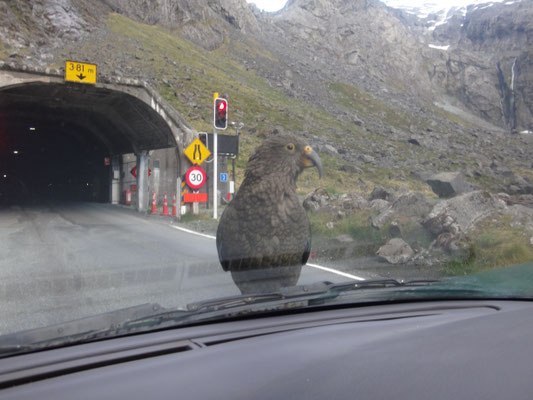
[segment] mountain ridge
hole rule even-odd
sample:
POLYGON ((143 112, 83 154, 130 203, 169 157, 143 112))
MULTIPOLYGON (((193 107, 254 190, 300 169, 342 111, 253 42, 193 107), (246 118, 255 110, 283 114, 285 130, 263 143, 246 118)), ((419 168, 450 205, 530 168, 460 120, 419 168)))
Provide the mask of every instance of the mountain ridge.
MULTIPOLYGON (((291 0, 280 13, 263 13, 243 0, 188 0, 124 1, 39 0, 32 5, 3 3, 0 18, 5 23, 0 31, 0 58, 12 62, 60 68, 66 58, 95 61, 103 73, 146 80, 198 130, 209 130, 211 118, 208 103, 212 90, 229 92, 234 119, 246 122, 243 155, 247 154, 261 137, 273 131, 292 131, 308 137, 313 145, 325 152, 325 161, 336 173, 330 177, 346 185, 365 186, 365 180, 385 180, 420 187, 425 175, 443 170, 464 170, 468 179, 476 184, 504 189, 512 183, 507 170, 530 179, 526 172, 530 167, 529 136, 505 133, 510 128, 501 121, 500 91, 496 65, 486 64, 483 52, 462 49, 448 52, 432 48, 412 31, 412 27, 380 2, 371 0, 291 0), (353 181, 350 171, 356 168, 361 172, 362 181, 353 181), (467 73, 472 74, 471 82, 464 79, 467 73), (418 145, 430 151, 420 152, 418 145)), ((500 61, 504 91, 511 89, 508 59, 500 61)), ((519 59, 520 79, 515 81, 516 88, 528 91, 529 80, 522 80, 527 60, 519 59)), ((528 115, 519 113, 520 129, 528 129, 528 115)), ((469 39, 466 28, 463 40, 469 39)))

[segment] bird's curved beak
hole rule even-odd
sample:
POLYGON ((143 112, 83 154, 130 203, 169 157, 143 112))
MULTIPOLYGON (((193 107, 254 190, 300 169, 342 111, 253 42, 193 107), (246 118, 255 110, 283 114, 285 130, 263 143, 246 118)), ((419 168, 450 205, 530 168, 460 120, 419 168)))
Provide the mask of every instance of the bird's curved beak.
POLYGON ((323 171, 322 167, 322 163, 320 158, 316 152, 309 146, 306 146, 302 155, 301 161, 304 168, 315 167, 317 168, 319 175, 320 179, 322 176, 323 171))

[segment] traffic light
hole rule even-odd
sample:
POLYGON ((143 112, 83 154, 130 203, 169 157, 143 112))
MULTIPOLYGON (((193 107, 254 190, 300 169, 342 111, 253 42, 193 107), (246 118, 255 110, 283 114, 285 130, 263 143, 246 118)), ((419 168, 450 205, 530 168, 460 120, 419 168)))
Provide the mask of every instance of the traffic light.
POLYGON ((222 98, 216 98, 214 104, 214 124, 215 128, 223 130, 227 129, 227 113, 228 103, 226 99, 222 98))

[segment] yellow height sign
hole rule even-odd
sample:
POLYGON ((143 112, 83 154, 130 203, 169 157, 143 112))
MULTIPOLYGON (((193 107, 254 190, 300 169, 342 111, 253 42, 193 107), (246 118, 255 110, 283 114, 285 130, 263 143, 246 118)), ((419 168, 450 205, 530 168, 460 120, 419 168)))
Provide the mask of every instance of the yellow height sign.
POLYGON ((97 71, 97 67, 95 64, 91 64, 72 61, 66 61, 65 70, 65 80, 73 82, 95 84, 96 82, 97 71))
POLYGON ((202 164, 209 156, 211 153, 203 143, 197 138, 186 148, 184 152, 191 162, 198 165, 202 164))

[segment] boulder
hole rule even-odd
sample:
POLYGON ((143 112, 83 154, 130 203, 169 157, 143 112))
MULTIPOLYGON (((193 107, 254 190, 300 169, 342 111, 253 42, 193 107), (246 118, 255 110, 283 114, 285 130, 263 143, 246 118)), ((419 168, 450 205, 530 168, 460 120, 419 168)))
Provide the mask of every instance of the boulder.
POLYGON ((347 210, 357 210, 366 209, 368 206, 368 201, 364 198, 356 193, 350 193, 342 197, 342 207, 347 210))
POLYGON ((410 192, 403 195, 396 199, 389 207, 382 211, 377 215, 370 217, 370 222, 373 227, 380 229, 393 219, 401 217, 414 218, 419 221, 427 216, 431 209, 431 206, 425 197, 419 192, 410 192))
POLYGON ((375 162, 375 158, 371 156, 366 154, 363 154, 359 156, 360 160, 368 164, 371 164, 375 162))
POLYGON ((391 264, 402 264, 407 262, 414 256, 414 252, 410 246, 403 240, 399 238, 393 238, 383 246, 381 246, 377 252, 377 256, 385 260, 391 264))
POLYGON ((306 196, 303 202, 303 207, 308 211, 315 212, 328 205, 330 200, 330 197, 326 189, 322 188, 318 188, 306 196))
POLYGON ((455 234, 466 233, 474 227, 477 222, 496 212, 507 209, 504 201, 496 196, 485 191, 473 191, 475 192, 465 193, 448 200, 444 200, 435 205, 423 222, 424 227, 436 236, 444 232, 449 232, 455 234))
POLYGON ((470 250, 468 244, 462 239, 464 239, 462 234, 455 234, 451 232, 443 232, 433 241, 430 247, 432 250, 439 249, 443 250, 454 257, 466 258, 470 250))
POLYGON ((371 201, 370 200, 368 208, 373 211, 377 211, 379 214, 390 207, 390 202, 385 200, 380 199, 376 199, 371 201))
POLYGON ((370 195, 369 200, 373 200, 378 199, 386 200, 390 202, 395 200, 396 198, 395 194, 391 190, 384 187, 380 185, 376 185, 370 195))
POLYGON ((396 213, 402 216, 413 217, 426 217, 431 210, 432 209, 431 205, 422 193, 418 192, 409 192, 399 197, 392 203, 392 207, 396 213))
POLYGON ((472 190, 471 186, 465 181, 463 176, 461 172, 443 172, 432 176, 425 181, 431 186, 433 192, 442 198, 448 198, 453 197, 459 194, 467 192, 472 190))
POLYGON ((363 121, 357 117, 355 115, 352 119, 353 123, 357 126, 362 126, 364 125, 364 121, 363 121))
POLYGON ((338 150, 333 146, 329 144, 326 144, 324 147, 324 149, 328 152, 332 154, 338 154, 338 150))
POLYGON ((369 220, 371 226, 377 229, 381 229, 395 216, 394 211, 390 206, 389 208, 380 213, 381 214, 375 215, 370 217, 369 220))
POLYGON ((311 212, 315 212, 319 211, 320 207, 320 204, 316 201, 305 199, 303 205, 306 210, 311 212))

